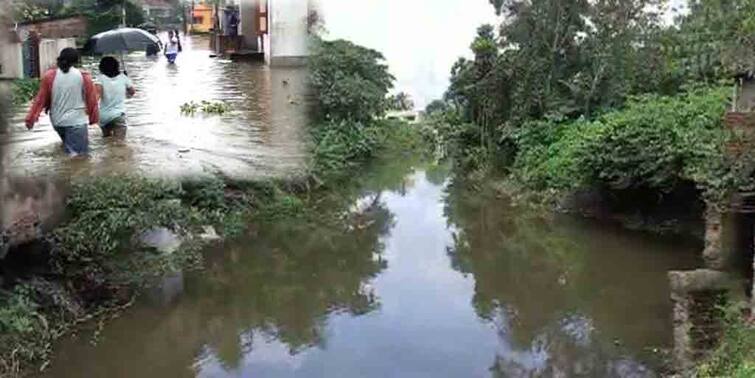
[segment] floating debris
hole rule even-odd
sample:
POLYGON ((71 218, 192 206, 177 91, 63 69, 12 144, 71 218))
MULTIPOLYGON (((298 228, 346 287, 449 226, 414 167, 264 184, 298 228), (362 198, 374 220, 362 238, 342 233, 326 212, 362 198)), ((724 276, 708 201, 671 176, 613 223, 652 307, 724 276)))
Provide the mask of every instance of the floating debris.
POLYGON ((192 116, 200 111, 206 114, 223 114, 230 111, 230 105, 224 102, 220 101, 209 101, 203 100, 199 103, 192 101, 185 103, 180 106, 180 110, 183 115, 187 115, 192 116))

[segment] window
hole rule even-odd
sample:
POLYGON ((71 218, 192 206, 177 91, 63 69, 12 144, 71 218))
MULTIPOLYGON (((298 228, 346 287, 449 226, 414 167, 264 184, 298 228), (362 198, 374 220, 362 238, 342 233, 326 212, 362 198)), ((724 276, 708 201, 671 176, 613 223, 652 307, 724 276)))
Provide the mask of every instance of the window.
POLYGON ((192 23, 197 24, 202 24, 203 22, 203 16, 194 16, 192 22, 192 23))

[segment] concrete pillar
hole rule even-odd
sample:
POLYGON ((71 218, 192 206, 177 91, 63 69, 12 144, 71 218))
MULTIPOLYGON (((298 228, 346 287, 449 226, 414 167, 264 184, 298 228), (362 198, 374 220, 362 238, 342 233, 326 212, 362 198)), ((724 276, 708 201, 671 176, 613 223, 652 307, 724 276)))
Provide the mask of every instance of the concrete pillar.
POLYGON ((308 20, 310 8, 310 0, 270 0, 269 25, 269 53, 265 56, 270 66, 305 66, 309 50, 308 20))
POLYGON ((675 369, 680 375, 685 376, 692 371, 696 363, 705 357, 716 346, 722 331, 722 319, 719 313, 719 307, 727 298, 732 299, 737 297, 740 291, 738 281, 730 275, 723 272, 706 269, 701 269, 690 271, 672 271, 668 273, 671 291, 671 299, 673 303, 673 331, 674 343, 672 356, 675 369))
POLYGON ((260 0, 240 0, 239 15, 240 20, 239 29, 239 33, 243 39, 243 49, 257 51, 259 50, 258 39, 258 34, 259 26, 256 17, 260 4, 260 0))
POLYGON ((711 269, 721 270, 725 269, 726 261, 724 250, 722 233, 723 229, 722 223, 723 217, 720 211, 709 206, 705 215, 705 227, 704 244, 703 257, 707 267, 711 269))

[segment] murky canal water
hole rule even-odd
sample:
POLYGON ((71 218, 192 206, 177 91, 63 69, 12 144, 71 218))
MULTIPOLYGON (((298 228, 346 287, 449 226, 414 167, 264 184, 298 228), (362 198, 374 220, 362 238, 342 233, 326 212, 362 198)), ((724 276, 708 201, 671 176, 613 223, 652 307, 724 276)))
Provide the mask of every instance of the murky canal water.
MULTIPOLYGON (((45 116, 33 131, 26 131, 23 120, 28 106, 19 107, 13 116, 9 134, 2 142, 6 151, 4 163, 10 174, 23 176, 72 175, 96 175, 118 173, 136 173, 154 176, 185 176, 220 172, 224 175, 239 178, 288 175, 300 168, 304 158, 302 131, 306 120, 304 105, 306 68, 270 68, 262 64, 236 62, 210 57, 208 38, 188 37, 183 40, 184 51, 179 57, 176 65, 168 65, 164 57, 149 60, 142 51, 128 56, 126 66, 138 92, 135 98, 126 101, 129 126, 127 144, 119 146, 105 143, 98 128, 90 128, 91 159, 84 161, 66 159, 62 152, 60 142, 45 116), (232 111, 221 116, 183 116, 180 112, 181 103, 200 100, 223 101, 230 104, 232 111)), ((91 62, 85 65, 91 72, 96 72, 96 64, 91 62)))
POLYGON ((207 270, 167 277, 162 285, 119 318, 107 324, 94 346, 87 332, 62 342, 47 377, 163 377, 172 376, 229 377, 556 377, 655 377, 659 359, 652 349, 671 346, 670 308, 666 270, 695 267, 700 247, 567 218, 548 221, 525 216, 502 199, 464 193, 448 186, 441 170, 416 170, 387 183, 390 174, 376 172, 368 182, 343 226, 312 225, 289 221, 256 226, 254 236, 207 251, 207 270))

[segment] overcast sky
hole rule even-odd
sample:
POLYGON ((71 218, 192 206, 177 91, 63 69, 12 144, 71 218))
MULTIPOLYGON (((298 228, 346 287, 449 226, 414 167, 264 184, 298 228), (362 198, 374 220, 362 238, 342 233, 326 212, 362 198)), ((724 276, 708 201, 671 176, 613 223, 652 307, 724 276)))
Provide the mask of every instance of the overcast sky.
MULTIPOLYGON (((475 35, 477 27, 485 23, 498 24, 493 8, 487 0, 319 0, 328 33, 327 39, 343 38, 377 50, 384 54, 396 79, 395 90, 408 92, 421 110, 429 101, 441 97, 447 87, 451 67, 458 57, 471 55, 469 47, 475 35)), ((670 0, 677 8, 687 0, 670 0)))

